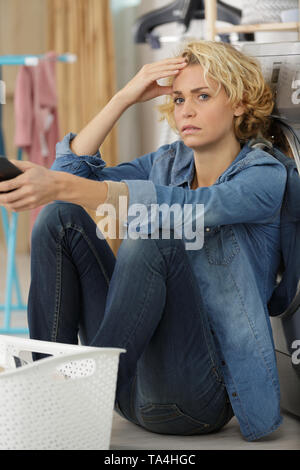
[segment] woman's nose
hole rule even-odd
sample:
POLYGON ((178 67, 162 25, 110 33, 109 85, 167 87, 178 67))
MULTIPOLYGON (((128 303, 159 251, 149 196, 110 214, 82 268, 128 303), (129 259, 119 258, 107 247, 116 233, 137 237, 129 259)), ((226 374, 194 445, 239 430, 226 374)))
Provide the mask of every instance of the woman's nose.
POLYGON ((192 102, 188 100, 187 99, 184 103, 183 108, 183 116, 185 117, 194 116, 195 114, 195 109, 192 102))

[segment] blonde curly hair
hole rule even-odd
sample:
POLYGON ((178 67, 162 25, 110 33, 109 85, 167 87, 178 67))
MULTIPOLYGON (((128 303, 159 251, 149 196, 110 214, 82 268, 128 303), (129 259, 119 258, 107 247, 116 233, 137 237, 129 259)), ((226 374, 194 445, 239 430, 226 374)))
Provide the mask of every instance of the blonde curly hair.
MULTIPOLYGON (((244 141, 257 136, 269 137, 268 131, 270 126, 271 121, 269 117, 274 107, 274 97, 271 89, 264 79, 259 62, 252 57, 246 55, 228 43, 201 40, 201 41, 187 43, 178 55, 186 58, 189 65, 201 65, 204 71, 204 78, 207 84, 207 77, 215 80, 218 84, 217 92, 223 86, 231 104, 234 106, 242 102, 245 110, 243 115, 234 118, 234 126, 235 134, 238 140, 244 141)), ((161 120, 166 119, 173 130, 177 131, 174 119, 174 103, 171 96, 167 96, 165 103, 161 104, 158 108, 161 115, 161 120)), ((174 79, 173 77, 168 80, 168 85, 172 85, 174 79)))

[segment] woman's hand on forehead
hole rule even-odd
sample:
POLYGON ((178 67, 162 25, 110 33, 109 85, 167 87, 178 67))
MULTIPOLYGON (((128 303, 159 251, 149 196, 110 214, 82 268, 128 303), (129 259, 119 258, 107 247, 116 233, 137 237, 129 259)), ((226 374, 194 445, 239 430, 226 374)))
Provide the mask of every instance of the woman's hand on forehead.
POLYGON ((160 96, 172 93, 172 86, 167 86, 159 85, 157 81, 165 78, 177 76, 179 72, 187 66, 187 60, 183 57, 173 57, 175 58, 170 58, 144 65, 131 81, 119 92, 129 105, 139 102, 144 102, 160 96))

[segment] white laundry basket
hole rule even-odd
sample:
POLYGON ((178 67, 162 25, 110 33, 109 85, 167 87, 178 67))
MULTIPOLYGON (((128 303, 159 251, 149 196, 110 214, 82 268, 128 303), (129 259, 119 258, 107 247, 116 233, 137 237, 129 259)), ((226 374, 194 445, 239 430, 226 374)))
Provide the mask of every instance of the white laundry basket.
POLYGON ((5 372, 0 373, 0 449, 27 450, 89 450, 109 450, 119 357, 126 350, 114 348, 96 348, 39 341, 0 335, 0 364, 5 366, 5 372), (13 356, 21 356, 23 351, 38 352, 54 356, 28 364, 16 369, 9 369, 13 363, 13 356))

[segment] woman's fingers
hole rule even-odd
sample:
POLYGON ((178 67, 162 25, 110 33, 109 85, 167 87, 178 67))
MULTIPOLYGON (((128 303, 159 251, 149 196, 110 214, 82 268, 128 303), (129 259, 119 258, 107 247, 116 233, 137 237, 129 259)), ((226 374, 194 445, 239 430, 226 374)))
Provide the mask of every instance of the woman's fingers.
POLYGON ((1 182, 0 183, 0 194, 4 192, 12 191, 18 188, 22 185, 23 179, 23 175, 20 175, 12 179, 1 182))
POLYGON ((167 73, 172 74, 180 71, 186 67, 186 64, 176 64, 175 66, 167 68, 162 68, 155 70, 154 69, 151 73, 154 75, 160 75, 164 74, 165 75, 167 73))
POLYGON ((176 70, 180 70, 187 66, 187 62, 185 61, 181 62, 169 63, 163 63, 159 64, 159 63, 150 64, 149 68, 145 70, 151 73, 158 73, 171 72, 176 70))
POLYGON ((10 161, 21 170, 24 171, 25 171, 36 166, 37 165, 29 161, 18 160, 12 159, 10 161))
POLYGON ((187 63, 187 62, 186 58, 182 57, 176 57, 172 58, 166 59, 160 61, 154 62, 151 64, 155 66, 155 65, 159 66, 164 65, 169 65, 183 63, 187 63))
POLYGON ((185 58, 182 58, 182 60, 173 60, 169 61, 169 60, 157 62, 155 62, 151 64, 153 67, 162 68, 170 68, 175 67, 181 65, 187 65, 187 62, 185 58))
POLYGON ((32 198, 28 197, 23 199, 21 200, 23 201, 19 201, 16 203, 9 204, 3 205, 8 211, 15 212, 21 212, 34 209, 35 207, 36 209, 36 205, 32 200, 32 198))
POLYGON ((177 69, 176 70, 170 71, 161 72, 156 74, 154 74, 148 77, 153 81, 153 82, 158 80, 161 79, 169 77, 173 75, 173 76, 179 73, 181 71, 177 69))
POLYGON ((154 82, 160 79, 165 78, 172 76, 174 76, 184 69, 187 64, 185 63, 182 63, 178 64, 173 64, 172 66, 166 67, 162 67, 145 70, 145 74, 149 82, 154 82))
POLYGON ((22 162, 27 164, 22 166, 24 172, 23 174, 9 181, 0 183, 0 205, 6 206, 10 210, 17 210, 19 211, 31 209, 42 205, 56 198, 56 188, 54 172, 38 165, 27 165, 28 162, 22 162))
POLYGON ((22 212, 20 211, 33 209, 39 205, 42 205, 43 201, 39 195, 35 192, 33 184, 27 186, 23 186, 9 193, 4 194, 0 195, 0 206, 2 205, 8 209, 8 210, 22 212))
MULTIPOLYGON (((147 101, 163 94, 163 90, 160 85, 157 84, 157 81, 168 77, 176 76, 187 64, 186 58, 181 57, 174 58, 168 59, 144 65, 140 70, 126 86, 121 91, 126 97, 127 102, 131 104, 147 101)), ((170 93, 168 88, 167 90, 168 94, 170 93)))
POLYGON ((26 188, 25 190, 23 185, 22 187, 21 187, 10 192, 9 192, 2 194, 0 192, 0 205, 8 205, 13 204, 23 198, 27 193, 26 188))

